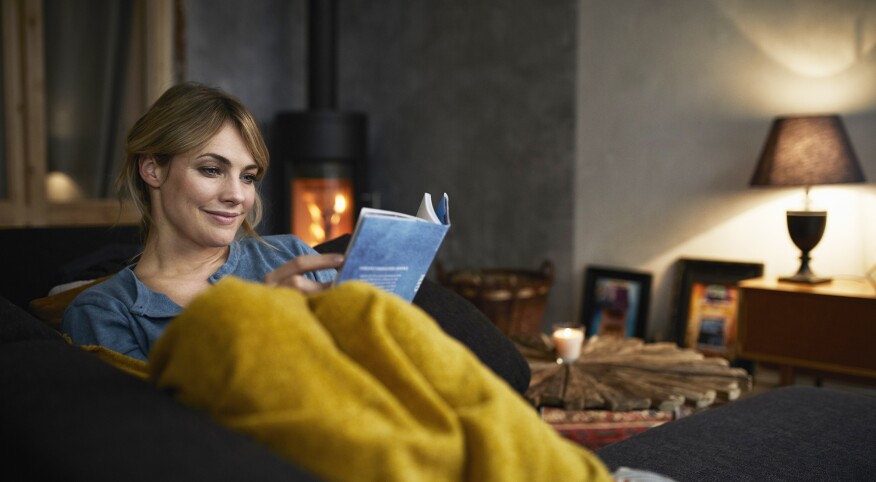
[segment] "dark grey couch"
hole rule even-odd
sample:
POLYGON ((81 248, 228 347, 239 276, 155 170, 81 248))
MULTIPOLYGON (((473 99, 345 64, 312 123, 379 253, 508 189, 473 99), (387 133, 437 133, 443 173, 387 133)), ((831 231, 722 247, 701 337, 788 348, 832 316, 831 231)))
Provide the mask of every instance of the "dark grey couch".
POLYGON ((876 398, 813 387, 786 387, 765 392, 660 426, 601 449, 597 453, 610 467, 629 466, 654 471, 683 481, 876 481, 876 398))
MULTIPOLYGON (((184 406, 147 383, 131 377, 86 352, 67 344, 60 335, 16 304, 0 296, 0 440, 0 468, 5 480, 216 480, 291 481, 316 479, 244 436, 217 425, 204 414, 184 406)), ((601 449, 597 453, 612 469, 622 466, 658 471, 680 481, 795 480, 876 480, 876 399, 814 388, 790 388, 775 390, 678 420, 601 449)), ((519 392, 527 388, 529 369, 511 344, 466 301, 449 291, 427 281, 415 300, 451 335, 466 343, 483 362, 519 392)), ((24 301, 40 290, 27 286, 27 269, 38 269, 40 261, 22 256, 23 262, 7 257, 2 262, 6 286, 0 286, 0 293, 13 292, 24 301), (21 264, 21 271, 8 271, 13 264, 21 264)), ((79 235, 100 247, 95 232, 87 232, 61 237, 51 230, 30 235, 30 248, 41 246, 40 235, 66 240, 73 247, 79 235)), ((7 255, 22 238, 0 231, 0 247, 7 255)), ((59 264, 59 253, 46 257, 59 264)), ((326 250, 340 250, 340 245, 327 245, 326 250)))
POLYGON ((147 383, 128 375, 80 349, 67 344, 59 334, 4 298, 0 298, 0 435, 3 439, 0 464, 5 480, 298 480, 305 481, 314 479, 245 437, 213 423, 205 414, 189 409, 147 383))
MULTIPOLYGON (((0 471, 5 475, 23 474, 21 480, 314 480, 313 478, 245 437, 213 423, 204 414, 185 407, 166 394, 67 343, 59 333, 27 312, 28 301, 46 294, 51 286, 77 279, 88 279, 110 273, 122 266, 137 249, 135 229, 86 228, 82 229, 52 229, 0 230, 0 250, 16 254, 0 258, 0 267, 5 276, 0 283, 0 434, 5 450, 0 450, 0 471)), ((530 368, 513 344, 470 303, 449 290, 427 280, 423 284, 413 302, 432 316, 444 330, 470 348, 483 362, 520 394, 529 386, 530 368)), ((343 252, 349 237, 343 237, 317 247, 320 252, 343 252)))

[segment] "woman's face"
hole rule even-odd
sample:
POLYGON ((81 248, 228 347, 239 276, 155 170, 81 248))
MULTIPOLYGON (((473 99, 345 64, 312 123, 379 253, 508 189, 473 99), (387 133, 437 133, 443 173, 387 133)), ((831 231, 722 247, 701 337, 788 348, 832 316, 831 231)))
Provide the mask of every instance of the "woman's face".
POLYGON ((152 212, 154 223, 162 243, 171 240, 196 248, 203 247, 223 247, 230 244, 256 201, 255 183, 258 168, 237 129, 230 123, 224 126, 204 147, 176 156, 164 167, 155 166, 159 180, 164 179, 153 192, 152 212))

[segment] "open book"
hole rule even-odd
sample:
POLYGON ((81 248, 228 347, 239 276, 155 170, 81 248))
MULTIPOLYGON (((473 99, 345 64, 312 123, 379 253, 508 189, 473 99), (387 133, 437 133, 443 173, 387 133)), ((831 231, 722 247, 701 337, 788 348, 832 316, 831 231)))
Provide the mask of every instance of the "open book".
POLYGON ((449 199, 446 193, 435 208, 429 193, 425 193, 416 216, 369 208, 362 208, 345 255, 345 261, 335 280, 335 284, 350 280, 364 281, 411 301, 422 283, 449 228, 449 199))

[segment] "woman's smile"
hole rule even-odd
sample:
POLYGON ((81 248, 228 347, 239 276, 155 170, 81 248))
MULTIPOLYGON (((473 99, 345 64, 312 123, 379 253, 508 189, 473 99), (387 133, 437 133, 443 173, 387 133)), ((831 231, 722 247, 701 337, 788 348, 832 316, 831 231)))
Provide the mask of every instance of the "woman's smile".
POLYGON ((236 224, 238 217, 242 215, 242 213, 227 212, 223 211, 208 210, 204 210, 209 216, 219 224, 224 225, 232 225, 236 224))

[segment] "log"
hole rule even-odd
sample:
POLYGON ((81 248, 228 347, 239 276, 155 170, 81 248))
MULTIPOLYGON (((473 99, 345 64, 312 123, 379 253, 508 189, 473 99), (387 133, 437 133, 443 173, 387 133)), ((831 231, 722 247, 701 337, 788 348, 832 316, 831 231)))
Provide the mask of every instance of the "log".
POLYGON ((642 397, 646 397, 652 400, 651 408, 664 411, 675 411, 686 401, 685 397, 670 388, 651 383, 647 378, 642 377, 640 373, 615 369, 611 374, 620 380, 636 393, 640 393, 642 397))
POLYGON ((595 408, 602 408, 605 404, 605 400, 598 391, 597 382, 591 375, 582 370, 580 366, 570 366, 567 382, 566 392, 563 399, 564 407, 568 410, 577 410, 595 408))
POLYGON ((559 369, 542 378, 542 380, 533 385, 531 384, 524 396, 536 406, 546 405, 551 406, 561 406, 565 389, 567 367, 559 365, 559 369))
POLYGON ((673 343, 647 343, 635 338, 592 337, 583 345, 581 357, 572 364, 557 365, 553 344, 548 337, 528 335, 527 339, 511 338, 531 364, 532 381, 525 395, 535 406, 544 405, 561 406, 567 409, 602 408, 619 411, 651 408, 677 411, 684 403, 699 408, 711 405, 717 400, 734 400, 752 387, 751 375, 744 369, 731 367, 726 359, 706 356, 693 350, 679 347, 673 343))

